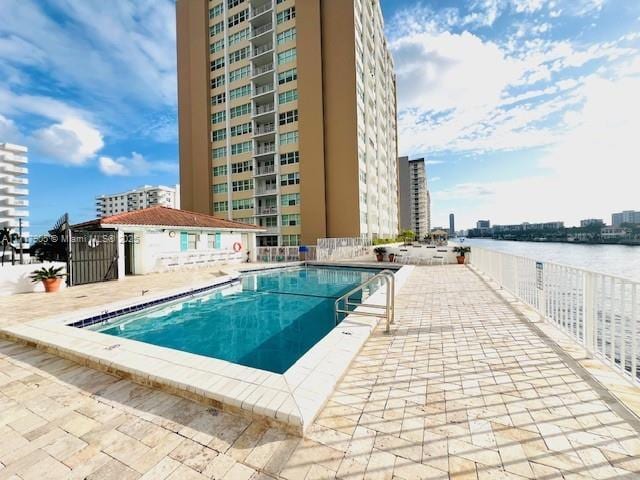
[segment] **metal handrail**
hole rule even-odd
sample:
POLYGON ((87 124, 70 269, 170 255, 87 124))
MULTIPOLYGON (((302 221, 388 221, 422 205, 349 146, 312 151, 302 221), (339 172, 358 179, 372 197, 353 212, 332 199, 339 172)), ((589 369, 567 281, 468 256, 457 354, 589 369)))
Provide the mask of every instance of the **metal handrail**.
POLYGON ((348 292, 337 299, 334 304, 335 316, 335 325, 339 324, 339 315, 342 313, 349 315, 357 315, 372 316, 380 318, 387 318, 385 333, 390 332, 390 324, 394 323, 395 313, 395 278, 394 273, 390 270, 383 270, 348 292), (386 287, 386 302, 385 306, 361 303, 350 303, 349 298, 359 291, 363 291, 364 288, 378 279, 383 279, 386 287), (360 312, 348 309, 349 306, 384 309, 384 313, 368 312, 360 312), (340 302, 344 302, 345 309, 340 308, 340 302))

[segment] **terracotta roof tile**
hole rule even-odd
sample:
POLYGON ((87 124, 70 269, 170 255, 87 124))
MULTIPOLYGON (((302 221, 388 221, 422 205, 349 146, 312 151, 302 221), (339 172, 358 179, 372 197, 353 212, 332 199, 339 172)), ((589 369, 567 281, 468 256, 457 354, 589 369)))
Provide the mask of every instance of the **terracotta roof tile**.
POLYGON ((109 225, 138 225, 161 226, 172 226, 235 229, 263 230, 255 225, 221 219, 213 216, 184 210, 180 210, 162 206, 153 206, 145 209, 125 212, 76 225, 76 227, 95 225, 99 224, 104 226, 109 225))

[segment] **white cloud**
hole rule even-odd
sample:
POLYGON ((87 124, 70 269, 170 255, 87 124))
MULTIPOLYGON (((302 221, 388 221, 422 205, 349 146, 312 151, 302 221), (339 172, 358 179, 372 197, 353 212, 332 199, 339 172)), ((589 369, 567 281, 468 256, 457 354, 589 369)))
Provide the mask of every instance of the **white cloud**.
POLYGON ((101 172, 108 176, 143 176, 158 172, 174 172, 178 169, 176 163, 158 161, 152 162, 145 159, 144 156, 136 152, 132 152, 131 157, 119 157, 115 159, 107 156, 101 156, 98 160, 98 165, 101 172))
POLYGON ((83 165, 97 153, 104 145, 102 134, 95 128, 83 120, 76 118, 68 118, 61 122, 36 131, 33 136, 32 145, 49 158, 56 160, 64 164, 77 165, 83 165))
POLYGON ((14 122, 10 119, 0 114, 0 143, 8 142, 9 143, 16 143, 20 142, 20 133, 14 122))

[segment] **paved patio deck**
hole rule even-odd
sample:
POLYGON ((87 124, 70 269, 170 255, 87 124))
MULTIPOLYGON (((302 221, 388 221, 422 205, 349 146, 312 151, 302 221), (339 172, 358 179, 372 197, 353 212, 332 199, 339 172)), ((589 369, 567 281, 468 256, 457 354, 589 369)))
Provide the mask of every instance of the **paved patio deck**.
MULTIPOLYGON (((304 440, 271 428, 90 369, 25 346, 0 340, 0 478, 179 479, 329 479, 521 479, 640 478, 640 422, 620 402, 590 376, 588 366, 600 368, 597 361, 582 358, 579 347, 566 354, 548 337, 554 334, 546 326, 530 323, 466 266, 418 267, 396 297, 396 330, 386 336, 380 327, 371 337, 304 440)), ((622 386, 631 399, 640 389, 622 386)))

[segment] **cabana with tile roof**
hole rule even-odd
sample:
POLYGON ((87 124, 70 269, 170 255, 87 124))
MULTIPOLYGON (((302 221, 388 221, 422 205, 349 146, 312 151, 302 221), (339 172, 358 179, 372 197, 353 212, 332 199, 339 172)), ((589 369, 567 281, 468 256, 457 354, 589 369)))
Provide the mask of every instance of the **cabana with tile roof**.
POLYGON ((193 268, 224 263, 238 263, 256 260, 256 233, 264 231, 258 226, 222 219, 209 215, 161 206, 155 206, 149 208, 117 214, 74 225, 72 230, 94 230, 117 231, 118 247, 118 278, 123 278, 125 274, 144 274, 181 268, 193 268))

